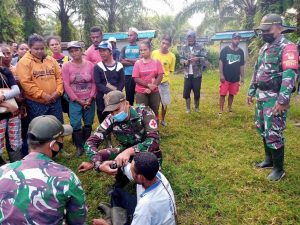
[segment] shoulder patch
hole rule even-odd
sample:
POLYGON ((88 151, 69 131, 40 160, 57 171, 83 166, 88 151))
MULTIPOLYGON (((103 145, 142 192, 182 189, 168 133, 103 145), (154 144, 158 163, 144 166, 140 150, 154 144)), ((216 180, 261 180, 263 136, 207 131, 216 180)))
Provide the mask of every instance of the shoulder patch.
POLYGON ((298 58, 299 56, 296 45, 294 44, 289 44, 287 45, 286 45, 283 51, 282 56, 282 69, 284 70, 293 69, 297 70, 298 68, 298 58))
POLYGON ((149 127, 153 129, 157 129, 157 123, 155 119, 151 119, 149 122, 149 127))

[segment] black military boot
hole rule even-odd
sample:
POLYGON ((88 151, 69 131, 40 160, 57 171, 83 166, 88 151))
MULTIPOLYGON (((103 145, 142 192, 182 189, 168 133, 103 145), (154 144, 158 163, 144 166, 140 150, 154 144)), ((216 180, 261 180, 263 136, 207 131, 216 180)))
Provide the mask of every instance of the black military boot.
POLYGON ((2 166, 6 164, 6 162, 2 157, 1 155, 0 158, 0 166, 2 166))
POLYGON ((265 160, 260 163, 257 163, 256 166, 258 168, 264 169, 268 169, 273 168, 273 163, 271 149, 268 147, 267 146, 265 139, 263 139, 264 146, 265 152, 265 160))
POLYGON ((21 160, 23 158, 22 154, 21 149, 16 149, 18 150, 8 151, 8 153, 9 159, 11 163, 17 161, 21 160))
POLYGON ((84 151, 83 148, 83 134, 82 130, 76 130, 78 131, 74 131, 72 135, 73 136, 73 140, 76 147, 76 154, 74 154, 78 157, 82 155, 84 151))
POLYGON ((84 126, 83 129, 83 143, 85 143, 90 136, 92 131, 92 127, 90 126, 84 126))
POLYGON ((272 172, 268 175, 267 179, 271 181, 280 181, 285 175, 284 168, 283 170, 284 158, 284 146, 283 146, 279 149, 272 149, 271 152, 272 150, 273 167, 272 172))

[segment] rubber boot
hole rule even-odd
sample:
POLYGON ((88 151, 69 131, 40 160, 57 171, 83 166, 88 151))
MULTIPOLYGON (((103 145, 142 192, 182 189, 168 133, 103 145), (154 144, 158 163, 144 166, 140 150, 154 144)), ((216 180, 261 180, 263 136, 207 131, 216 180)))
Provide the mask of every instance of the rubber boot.
POLYGON ((195 111, 196 112, 200 112, 199 106, 200 102, 200 99, 194 99, 195 111))
POLYGON ((73 132, 73 140, 76 147, 76 154, 74 154, 78 157, 82 155, 84 151, 83 148, 83 134, 82 130, 78 130, 73 132))
POLYGON ((85 143, 90 136, 92 131, 92 127, 90 126, 84 126, 83 129, 83 143, 85 143))
POLYGON ((22 154, 21 149, 16 149, 18 150, 8 151, 8 153, 9 159, 11 163, 17 161, 21 160, 23 158, 22 154))
POLYGON ((273 163, 271 149, 268 147, 267 146, 265 139, 263 139, 264 146, 265 152, 265 160, 260 163, 257 163, 256 166, 257 168, 266 169, 273 168, 273 163))
POLYGON ((98 206, 98 210, 102 211, 101 212, 105 214, 104 221, 105 219, 108 224, 112 224, 111 219, 111 208, 109 204, 107 203, 100 203, 98 206))
POLYGON ((186 113, 191 113, 191 99, 189 98, 190 99, 186 99, 186 113))
POLYGON ((284 168, 283 170, 284 158, 284 146, 280 147, 282 148, 276 149, 271 149, 273 162, 273 167, 272 172, 268 175, 267 179, 271 181, 280 181, 285 175, 284 168))
POLYGON ((111 210, 111 216, 112 224, 115 225, 125 225, 127 222, 127 210, 123 208, 119 207, 113 207, 111 210))
POLYGON ((1 155, 0 158, 0 166, 2 166, 6 164, 6 162, 2 157, 1 155))

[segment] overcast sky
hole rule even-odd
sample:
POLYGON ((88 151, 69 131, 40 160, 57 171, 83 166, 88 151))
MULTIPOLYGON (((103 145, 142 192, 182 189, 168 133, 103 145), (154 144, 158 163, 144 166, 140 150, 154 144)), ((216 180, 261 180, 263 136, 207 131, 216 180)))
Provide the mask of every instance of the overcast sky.
MULTIPOLYGON (((171 3, 171 8, 166 4, 160 0, 143 0, 145 6, 155 11, 160 15, 175 15, 183 9, 187 3, 193 2, 195 0, 169 0, 171 3)), ((195 14, 188 20, 189 24, 195 28, 200 25, 204 17, 204 15, 200 13, 196 13, 198 14, 195 14)), ((47 16, 48 13, 52 14, 52 12, 48 9, 40 9, 38 13, 42 16, 47 16)), ((41 0, 41 2, 48 4, 49 4, 49 0, 41 0)))

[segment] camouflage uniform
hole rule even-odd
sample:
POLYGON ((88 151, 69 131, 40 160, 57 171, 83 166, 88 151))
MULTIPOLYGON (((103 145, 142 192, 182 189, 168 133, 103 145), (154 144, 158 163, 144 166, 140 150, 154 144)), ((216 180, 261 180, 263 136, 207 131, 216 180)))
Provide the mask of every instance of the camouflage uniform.
POLYGON ((130 107, 130 119, 122 122, 115 122, 110 113, 105 119, 90 138, 87 141, 85 147, 86 154, 93 163, 96 169, 98 169, 99 164, 104 161, 109 160, 113 160, 119 153, 128 148, 133 147, 135 150, 135 152, 153 152, 159 159, 161 162, 162 155, 159 146, 159 134, 155 115, 153 111, 147 106, 142 105, 138 105, 135 107, 130 107), (114 148, 110 148, 98 151, 99 146, 107 136, 112 133, 113 133, 121 146, 114 148))
POLYGON ((69 169, 52 161, 49 157, 41 153, 36 152, 32 152, 23 159, 24 160, 8 164, 0 168, 0 224, 51 224, 63 224, 64 219, 68 225, 75 224, 80 225, 85 224, 86 215, 85 196, 78 177, 69 169))
POLYGON ((283 130, 285 129, 286 124, 287 110, 282 115, 273 115, 272 110, 276 103, 283 105, 288 105, 290 100, 291 93, 295 85, 296 72, 295 68, 299 65, 290 65, 292 59, 289 59, 289 56, 293 57, 294 51, 297 51, 296 47, 293 43, 289 41, 283 36, 271 44, 266 43, 261 49, 255 66, 255 70, 253 76, 248 93, 248 96, 256 97, 257 101, 256 104, 256 127, 261 136, 264 138, 267 147, 273 149, 278 149, 284 146, 283 130))

